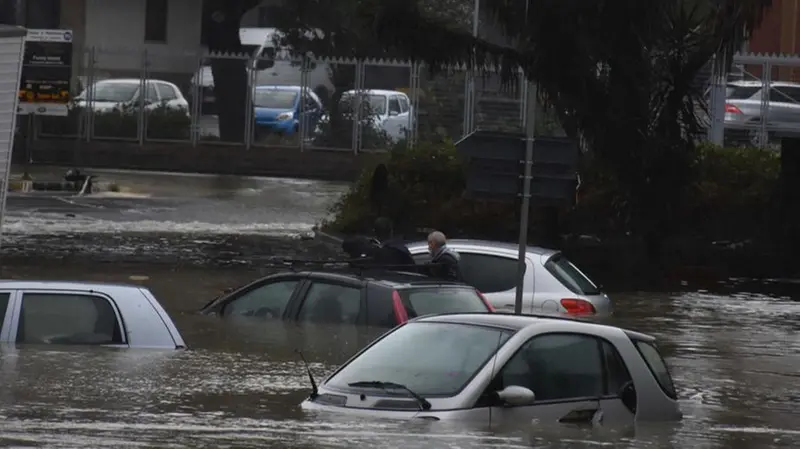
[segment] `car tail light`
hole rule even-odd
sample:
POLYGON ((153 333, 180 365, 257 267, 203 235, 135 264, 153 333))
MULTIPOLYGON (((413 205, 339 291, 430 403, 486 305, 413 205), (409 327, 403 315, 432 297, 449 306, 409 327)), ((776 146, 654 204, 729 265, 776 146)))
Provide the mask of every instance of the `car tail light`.
POLYGON ((406 310, 402 302, 399 292, 395 289, 392 294, 392 300, 394 313, 398 324, 402 324, 408 321, 408 315, 406 310))
POLYGON ((561 306, 566 309, 568 314, 573 315, 592 315, 596 313, 594 306, 589 302, 585 300, 573 298, 565 298, 560 300, 561 306))
POLYGON ((742 111, 737 107, 731 104, 725 104, 725 113, 740 114, 742 114, 742 111))
POLYGON ((476 289, 475 291, 486 306, 487 308, 490 313, 494 313, 497 311, 496 310, 482 293, 476 289))

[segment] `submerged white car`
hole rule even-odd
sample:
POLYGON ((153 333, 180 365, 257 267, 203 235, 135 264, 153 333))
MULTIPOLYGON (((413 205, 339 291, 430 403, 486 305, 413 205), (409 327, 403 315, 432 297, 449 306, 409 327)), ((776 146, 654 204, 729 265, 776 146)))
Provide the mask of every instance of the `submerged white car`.
POLYGON ((544 422, 618 422, 672 420, 681 418, 675 389, 667 367, 652 337, 623 329, 565 318, 500 314, 448 314, 421 317, 395 328, 358 353, 325 380, 301 405, 305 410, 402 419, 456 420, 476 422, 529 423, 534 419, 544 422))
MULTIPOLYGON (((559 251, 531 246, 526 250, 523 290, 523 314, 544 313, 566 314, 577 316, 605 316, 613 314, 613 306, 609 297, 591 280, 559 251)), ((517 244, 493 241, 452 239, 447 242, 447 246, 458 252, 461 258, 460 269, 465 282, 478 289, 499 312, 513 312, 516 298, 518 250, 517 244)), ((417 242, 406 245, 418 264, 427 263, 430 259, 427 242, 417 242)))
POLYGON ((187 346, 170 317, 148 289, 140 286, 94 283, 47 281, 0 281, 0 343, 74 345, 96 345, 133 348, 181 349, 187 346))

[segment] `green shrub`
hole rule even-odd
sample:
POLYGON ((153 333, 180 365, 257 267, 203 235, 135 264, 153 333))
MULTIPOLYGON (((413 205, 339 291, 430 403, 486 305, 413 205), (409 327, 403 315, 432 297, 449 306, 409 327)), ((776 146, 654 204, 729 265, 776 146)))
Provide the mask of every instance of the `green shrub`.
MULTIPOLYGON (((170 108, 163 105, 146 112, 147 127, 146 138, 151 139, 180 140, 189 140, 191 119, 185 110, 170 108)), ((100 138, 106 137, 135 139, 138 135, 138 130, 140 117, 138 108, 131 106, 125 106, 108 111, 94 112, 93 117, 93 128, 95 137, 100 138)), ((39 121, 39 134, 44 137, 70 137, 86 135, 87 112, 84 108, 76 107, 71 107, 66 117, 45 116, 37 117, 39 121)))
MULTIPOLYGON (((421 227, 441 229, 449 235, 494 238, 513 238, 517 232, 518 204, 470 199, 464 195, 465 176, 464 165, 451 141, 420 143, 412 149, 395 148, 386 164, 389 175, 388 201, 385 206, 376 210, 370 199, 372 167, 366 170, 352 188, 332 209, 333 219, 326 226, 338 232, 363 232, 369 230, 377 215, 386 215, 393 219, 399 228, 406 231, 421 227)), ((780 163, 778 153, 752 148, 723 148, 702 144, 697 150, 693 170, 694 178, 690 188, 691 195, 680 213, 680 220, 686 224, 684 232, 717 240, 753 237, 765 230, 771 211, 771 198, 776 187, 780 163)), ((591 155, 586 155, 581 162, 581 185, 577 207, 563 208, 562 218, 570 232, 600 235, 622 235, 628 230, 613 211, 618 208, 617 201, 621 196, 614 180, 591 155)), ((536 231, 538 219, 542 216, 534 203, 531 218, 532 231, 536 231)))

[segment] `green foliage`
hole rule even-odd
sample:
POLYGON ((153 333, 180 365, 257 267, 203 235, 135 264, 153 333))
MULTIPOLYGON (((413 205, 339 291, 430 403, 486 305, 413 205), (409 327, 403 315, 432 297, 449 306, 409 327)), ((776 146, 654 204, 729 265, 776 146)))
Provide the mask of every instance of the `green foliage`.
MULTIPOLYGON (((441 229, 450 235, 493 238, 513 238, 517 231, 518 205, 469 199, 464 196, 464 166, 452 142, 424 142, 411 149, 396 148, 386 164, 389 175, 389 205, 381 211, 375 210, 370 200, 372 169, 366 170, 356 184, 332 209, 333 219, 326 226, 340 232, 366 232, 379 214, 391 217, 399 228, 407 231, 422 227, 441 229)), ((772 208, 770 200, 777 185, 780 162, 777 152, 752 148, 723 148, 701 144, 693 154, 690 184, 690 197, 677 212, 676 221, 684 224, 678 233, 712 240, 745 239, 763 236, 767 231, 772 208)), ((587 155, 581 166, 581 186, 577 207, 562 210, 564 221, 569 228, 561 231, 603 236, 624 235, 631 229, 623 216, 614 213, 624 195, 613 171, 606 168, 595 158, 587 155)), ((535 207, 532 213, 532 230, 536 232, 538 213, 535 207)))
MULTIPOLYGON (((151 139, 178 140, 188 140, 190 131, 191 119, 185 110, 160 106, 151 110, 147 110, 145 116, 147 127, 146 138, 151 139)), ((94 112, 91 118, 95 137, 125 138, 134 139, 138 136, 138 131, 140 116, 138 108, 130 106, 123 107, 101 112, 94 112)), ((86 135, 86 125, 90 118, 86 109, 78 107, 74 107, 69 110, 67 117, 45 116, 39 117, 40 129, 40 135, 46 137, 69 137, 86 135)))

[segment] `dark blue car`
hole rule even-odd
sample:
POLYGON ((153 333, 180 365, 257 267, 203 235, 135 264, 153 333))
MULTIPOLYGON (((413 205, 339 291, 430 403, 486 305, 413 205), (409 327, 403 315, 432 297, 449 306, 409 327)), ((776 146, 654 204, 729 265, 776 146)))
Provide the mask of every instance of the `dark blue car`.
POLYGON ((314 132, 323 113, 322 103, 317 95, 309 89, 296 86, 263 85, 255 88, 253 102, 255 109, 255 135, 257 139, 265 135, 274 133, 285 135, 292 135, 299 132, 302 122, 306 122, 307 138, 314 132))

